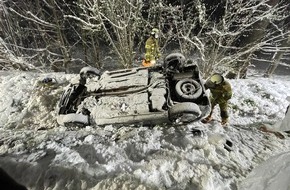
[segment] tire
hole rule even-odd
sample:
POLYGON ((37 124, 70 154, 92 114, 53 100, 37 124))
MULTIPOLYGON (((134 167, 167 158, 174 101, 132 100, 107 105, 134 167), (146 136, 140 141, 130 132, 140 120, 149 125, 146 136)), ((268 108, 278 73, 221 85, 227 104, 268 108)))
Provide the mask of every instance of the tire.
POLYGON ((76 87, 74 86, 70 86, 69 88, 64 91, 59 101, 58 106, 59 109, 58 114, 67 114, 65 113, 69 110, 69 106, 68 108, 70 102, 72 102, 72 94, 75 90, 76 87))
POLYGON ((179 70, 184 66, 186 58, 185 60, 185 58, 182 54, 178 53, 172 53, 165 57, 164 62, 163 68, 164 67, 166 71, 166 72, 173 73, 177 72, 179 70))
POLYGON ((80 77, 83 78, 89 78, 98 77, 102 74, 101 73, 97 68, 91 67, 83 67, 80 72, 80 77))
POLYGON ((81 95, 82 94, 83 94, 86 89, 86 87, 82 85, 70 85, 64 92, 62 95, 58 104, 58 114, 62 114, 75 113, 75 108, 81 95))
POLYGON ((194 103, 190 102, 184 102, 173 105, 168 111, 169 119, 171 122, 178 123, 189 123, 197 120, 201 117, 202 113, 198 105, 194 103))
POLYGON ((202 88, 200 84, 196 81, 192 79, 183 79, 179 81, 178 81, 175 87, 176 93, 177 96, 183 100, 194 100, 200 97, 202 93, 202 88))
POLYGON ((65 126, 67 126, 71 124, 74 124, 79 126, 82 125, 80 126, 85 126, 89 124, 89 117, 87 115, 72 113, 64 115, 59 115, 57 118, 58 125, 59 124, 65 126))

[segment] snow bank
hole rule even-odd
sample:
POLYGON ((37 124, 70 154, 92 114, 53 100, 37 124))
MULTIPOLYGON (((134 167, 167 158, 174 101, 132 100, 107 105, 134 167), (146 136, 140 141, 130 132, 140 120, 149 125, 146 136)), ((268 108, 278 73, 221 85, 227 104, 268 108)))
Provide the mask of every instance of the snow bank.
POLYGON ((55 109, 57 101, 66 85, 75 76, 56 73, 47 74, 27 73, 10 73, 0 76, 1 97, 0 134, 0 166, 6 170, 21 183, 32 189, 190 189, 213 190, 220 189, 224 190, 237 189, 240 183, 247 188, 253 187, 250 182, 242 182, 253 169, 259 166, 266 168, 268 164, 260 165, 264 161, 289 149, 290 144, 288 138, 281 140, 274 135, 261 132, 256 127, 261 122, 274 122, 283 118, 287 103, 286 98, 289 94, 290 80, 264 79, 229 80, 233 87, 234 93, 230 103, 231 107, 230 123, 227 129, 223 128, 218 121, 219 117, 217 110, 213 111, 216 120, 209 124, 198 122, 183 126, 171 126, 167 125, 150 128, 145 126, 108 126, 104 127, 90 126, 83 128, 72 127, 67 128, 56 125, 55 109), (57 82, 51 85, 43 85, 40 81, 47 76, 55 78, 57 82), (200 134, 197 129, 203 130, 200 134))
POLYGON ((56 126, 55 118, 56 118, 55 108, 58 100, 63 90, 63 87, 67 85, 72 75, 63 75, 63 73, 46 73, 48 74, 17 72, 0 72, 0 79, 1 97, 0 102, 1 106, 0 111, 0 127, 9 128, 28 128, 33 129, 50 127, 51 128, 56 126), (48 77, 53 79, 53 83, 43 83, 42 80, 48 77))
POLYGON ((273 157, 267 160, 255 168, 240 185, 239 189, 241 190, 258 189, 268 190, 279 189, 289 189, 290 185, 289 183, 290 179, 290 174, 289 176, 290 170, 290 152, 286 152, 281 154, 280 154, 273 157))
POLYGON ((230 81, 232 85, 234 94, 233 97, 230 101, 232 110, 231 123, 234 124, 244 125, 249 124, 255 122, 273 122, 283 119, 286 108, 289 103, 286 99, 290 93, 289 89, 289 85, 290 79, 286 80, 281 80, 265 78, 249 78, 251 79, 239 80, 232 80, 230 81))

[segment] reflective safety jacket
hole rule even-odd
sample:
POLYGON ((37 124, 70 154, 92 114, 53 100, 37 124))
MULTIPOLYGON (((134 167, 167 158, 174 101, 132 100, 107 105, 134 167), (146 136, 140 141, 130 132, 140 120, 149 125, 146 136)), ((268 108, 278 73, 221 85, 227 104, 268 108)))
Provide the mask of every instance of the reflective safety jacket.
POLYGON ((158 40, 152 36, 151 36, 146 40, 145 49, 146 49, 145 58, 146 62, 149 62, 153 60, 157 60, 160 56, 160 52, 158 42, 158 40))

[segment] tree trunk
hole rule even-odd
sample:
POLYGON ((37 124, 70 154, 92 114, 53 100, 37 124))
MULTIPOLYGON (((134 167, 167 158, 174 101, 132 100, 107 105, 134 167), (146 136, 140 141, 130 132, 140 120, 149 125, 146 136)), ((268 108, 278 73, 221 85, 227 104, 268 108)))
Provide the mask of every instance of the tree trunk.
MULTIPOLYGON (((256 22, 256 24, 252 26, 252 29, 244 35, 242 36, 247 36, 239 39, 240 40, 238 46, 242 49, 246 48, 247 49, 256 44, 262 39, 265 34, 266 29, 269 24, 270 23, 268 19, 263 19, 263 20, 256 22)), ((254 52, 253 51, 249 51, 248 53, 243 55, 237 63, 236 68, 234 68, 236 74, 236 78, 246 78, 247 73, 247 69, 250 64, 250 58, 254 52)), ((278 4, 280 0, 268 0, 267 4, 272 7, 278 4)))
POLYGON ((96 37, 93 35, 91 35, 91 37, 93 49, 92 51, 93 61, 96 67, 99 69, 103 66, 102 65, 100 61, 100 49, 98 41, 99 40, 94 38, 96 37))
MULTIPOLYGON (((270 77, 274 72, 279 64, 279 63, 285 52, 286 51, 280 50, 278 50, 274 55, 270 65, 269 66, 266 71, 264 75, 264 77, 270 77)), ((290 46, 289 41, 290 43, 290 34, 288 34, 288 38, 287 38, 282 42, 281 46, 284 47, 290 46)))

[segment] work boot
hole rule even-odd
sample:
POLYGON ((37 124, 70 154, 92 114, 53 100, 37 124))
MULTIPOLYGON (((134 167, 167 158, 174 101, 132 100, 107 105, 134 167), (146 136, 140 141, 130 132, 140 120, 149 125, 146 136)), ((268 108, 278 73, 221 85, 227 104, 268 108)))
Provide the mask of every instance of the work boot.
POLYGON ((211 120, 212 122, 212 118, 213 117, 209 116, 207 117, 200 122, 204 123, 205 123, 205 124, 210 122, 211 120))

